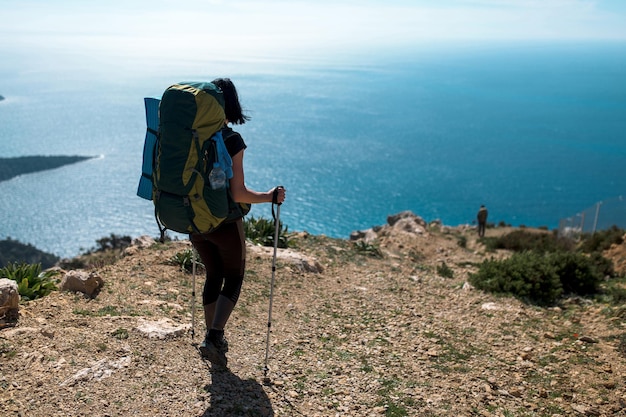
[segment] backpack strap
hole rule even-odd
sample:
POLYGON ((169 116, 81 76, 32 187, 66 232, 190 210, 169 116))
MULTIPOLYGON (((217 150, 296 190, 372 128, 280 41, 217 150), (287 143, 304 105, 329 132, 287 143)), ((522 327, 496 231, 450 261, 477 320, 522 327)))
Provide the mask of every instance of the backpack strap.
MULTIPOLYGON (((158 216, 158 213, 156 203, 155 206, 155 211, 154 209, 155 216, 155 220, 159 229, 160 235, 159 241, 162 243, 165 243, 165 234, 167 229, 166 228, 161 222, 158 216)), ((155 195, 155 199, 159 200, 161 192, 162 191, 158 190, 157 190, 155 195)))
MULTIPOLYGON (((183 200, 183 204, 187 211, 189 221, 195 233, 201 234, 199 229, 193 220, 194 212, 190 201, 189 196, 176 196, 183 200)), ((157 210, 157 206, 155 204, 155 219, 160 232, 160 237, 159 242, 164 243, 165 241, 165 235, 167 228, 160 220, 158 214, 157 210)), ((157 189, 155 197, 158 200, 163 192, 163 191, 157 189)))

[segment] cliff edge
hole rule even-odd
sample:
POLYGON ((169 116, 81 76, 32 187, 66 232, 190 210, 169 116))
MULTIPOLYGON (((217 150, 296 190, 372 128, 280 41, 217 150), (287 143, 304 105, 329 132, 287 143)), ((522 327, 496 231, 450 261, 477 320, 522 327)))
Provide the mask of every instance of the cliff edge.
MULTIPOLYGON (((134 243, 117 262, 95 270, 105 285, 95 299, 63 291, 22 305, 18 325, 0 330, 0 414, 8 416, 155 415, 205 416, 572 416, 626 416, 626 363, 619 348, 625 322, 623 316, 609 316, 605 305, 582 299, 571 300, 557 308, 542 309, 472 289, 466 280, 482 260, 507 253, 487 253, 477 239, 473 226, 452 228, 408 218, 361 233, 356 242, 299 232, 292 237, 293 247, 278 251, 269 347, 266 351, 270 279, 272 274, 272 249, 248 246, 247 271, 241 297, 227 327, 229 369, 216 369, 200 358, 197 348, 204 331, 199 295, 193 303, 192 285, 200 295, 204 277, 183 271, 172 259, 190 248, 188 242, 157 243, 148 238, 134 243), (453 277, 441 277, 436 270, 445 263, 453 277), (263 380, 267 363, 269 383, 263 380), (196 337, 190 334, 193 319, 196 337)), ((501 229, 487 229, 487 235, 506 232, 501 229)))

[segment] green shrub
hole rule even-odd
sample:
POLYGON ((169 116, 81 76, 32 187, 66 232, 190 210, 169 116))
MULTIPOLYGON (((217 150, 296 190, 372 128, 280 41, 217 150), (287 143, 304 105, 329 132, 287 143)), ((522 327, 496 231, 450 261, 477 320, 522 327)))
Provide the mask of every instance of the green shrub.
MULTIPOLYGON (((275 224, 274 220, 269 220, 262 218, 257 219, 252 216, 244 218, 244 230, 246 238, 252 242, 264 246, 274 246, 275 224)), ((282 222, 279 222, 279 229, 277 246, 280 248, 288 248, 287 227, 283 228, 282 222)))
POLYGON ((602 288, 601 293, 601 299, 613 305, 618 306, 626 306, 626 290, 625 285, 623 277, 621 280, 611 280, 607 282, 607 285, 602 288))
POLYGON ((583 254, 570 252, 559 252, 548 255, 548 261, 554 266, 559 277, 565 294, 587 295, 594 294, 598 291, 600 283, 603 277, 598 270, 591 259, 583 254))
POLYGON ((510 258, 501 261, 493 260, 486 260, 481 264, 478 272, 469 276, 470 283, 479 289, 489 292, 515 296, 526 302, 541 305, 553 305, 563 293, 563 289, 555 267, 550 263, 546 257, 539 253, 530 251, 513 254, 510 258))
POLYGON ((481 264, 478 273, 470 275, 470 282, 477 288, 489 292, 513 295, 526 302, 539 305, 554 305, 563 294, 587 295, 594 294, 598 291, 602 276, 590 258, 582 254, 567 252, 557 252, 549 254, 545 254, 534 251, 527 251, 513 254, 510 258, 501 261, 491 260, 485 261, 481 264))
POLYGON ((444 262, 443 262, 439 265, 437 265, 436 270, 438 275, 445 278, 453 278, 454 274, 453 270, 444 262))
POLYGON ((121 258, 124 249, 131 245, 132 239, 130 236, 119 236, 115 234, 111 234, 107 237, 102 237, 96 241, 96 246, 91 249, 84 251, 81 255, 68 259, 61 259, 57 264, 64 269, 87 269, 100 268, 104 266, 113 264, 121 258))
POLYGON ((114 337, 120 340, 128 339, 129 338, 129 334, 127 329, 123 328, 119 328, 110 334, 114 337))
POLYGON ((594 252, 589 255, 590 260, 600 275, 606 277, 613 277, 617 276, 612 260, 605 257, 600 253, 594 252))
POLYGON ((119 236, 115 234, 110 234, 110 236, 101 238, 96 240, 97 246, 92 250, 98 252, 102 252, 110 250, 122 250, 131 245, 132 239, 130 236, 119 236))
POLYGON ((488 251, 493 251, 500 249, 510 250, 515 252, 532 251, 540 252, 542 253, 569 250, 574 247, 574 243, 567 239, 558 237, 556 233, 538 233, 525 230, 517 230, 499 237, 492 237, 484 238, 484 242, 488 251))
POLYGON ((581 242, 580 250, 586 253, 601 252, 607 249, 609 249, 612 244, 622 244, 624 240, 623 238, 626 231, 615 226, 613 226, 608 230, 598 231, 591 235, 584 235, 582 244, 581 242))
POLYGON ((48 295, 53 291, 57 290, 56 281, 53 277, 59 273, 52 271, 41 272, 41 264, 9 263, 5 267, 0 269, 0 277, 12 279, 18 283, 18 291, 23 301, 28 301, 48 295))
POLYGON ((382 252, 378 246, 374 244, 368 243, 362 240, 358 240, 353 242, 353 246, 357 252, 363 255, 370 256, 376 258, 383 258, 384 256, 382 252))
POLYGON ((183 251, 176 253, 169 261, 170 264, 179 266, 183 272, 193 272, 193 266, 194 256, 197 266, 204 268, 199 256, 195 250, 191 249, 187 249, 183 251))

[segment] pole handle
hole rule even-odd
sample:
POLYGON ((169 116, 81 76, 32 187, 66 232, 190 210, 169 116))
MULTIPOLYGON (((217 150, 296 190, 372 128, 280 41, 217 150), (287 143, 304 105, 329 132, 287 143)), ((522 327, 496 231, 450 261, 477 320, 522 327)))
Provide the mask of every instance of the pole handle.
POLYGON ((277 202, 279 190, 282 189, 284 190, 284 188, 282 185, 278 185, 280 186, 275 187, 273 191, 272 200, 272 204, 274 204, 281 205, 282 203, 277 202))

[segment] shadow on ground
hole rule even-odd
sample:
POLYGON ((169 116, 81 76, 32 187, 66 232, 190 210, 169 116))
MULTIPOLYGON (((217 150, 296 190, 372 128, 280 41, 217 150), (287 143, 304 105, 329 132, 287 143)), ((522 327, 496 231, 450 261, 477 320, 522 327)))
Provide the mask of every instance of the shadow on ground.
POLYGON ((212 382, 204 387, 205 391, 210 394, 210 398, 211 406, 201 415, 205 417, 244 416, 274 417, 274 412, 270 400, 261 385, 254 379, 243 380, 226 368, 213 367, 209 364, 212 382))

